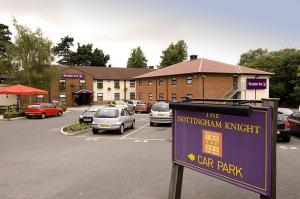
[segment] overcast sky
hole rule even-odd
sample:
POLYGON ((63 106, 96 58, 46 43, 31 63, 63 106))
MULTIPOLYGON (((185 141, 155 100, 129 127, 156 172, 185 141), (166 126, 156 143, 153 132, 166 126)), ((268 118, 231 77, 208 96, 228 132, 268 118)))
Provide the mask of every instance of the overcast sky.
POLYGON ((75 39, 75 44, 78 42, 82 44, 93 43, 95 47, 102 49, 111 57, 110 63, 115 67, 125 67, 132 48, 141 46, 148 60, 148 65, 158 65, 160 61, 161 51, 168 47, 171 42, 176 42, 181 39, 185 40, 188 46, 188 54, 196 54, 200 57, 216 60, 232 64, 236 64, 239 60, 240 54, 249 50, 260 47, 275 50, 282 48, 300 48, 300 11, 300 1, 294 0, 252 0, 246 2, 242 0, 135 0, 71 0, 53 0, 49 1, 37 0, 28 0, 24 1, 10 0, 6 1, 0 0, 0 22, 10 26, 11 31, 15 32, 12 26, 12 16, 16 18, 19 23, 27 26, 32 29, 41 28, 46 36, 55 44, 59 42, 61 37, 68 35, 75 39))

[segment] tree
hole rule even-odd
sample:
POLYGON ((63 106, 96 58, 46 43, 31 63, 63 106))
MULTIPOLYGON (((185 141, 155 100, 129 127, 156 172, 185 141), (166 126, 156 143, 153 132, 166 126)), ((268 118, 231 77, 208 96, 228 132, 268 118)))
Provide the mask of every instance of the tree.
POLYGON ((58 56, 59 57, 63 57, 56 63, 67 65, 71 65, 71 54, 73 53, 70 49, 73 45, 74 39, 72 37, 66 36, 62 38, 61 37, 61 42, 59 43, 55 46, 53 48, 54 55, 58 56))
MULTIPOLYGON (((253 59, 249 59, 248 62, 243 63, 243 65, 253 68, 259 69, 275 73, 270 80, 270 97, 280 98, 280 102, 282 106, 295 106, 293 107, 299 106, 300 102, 300 80, 298 72, 300 65, 300 50, 294 49, 281 49, 283 50, 276 51, 266 52, 262 55, 258 56, 253 59)), ((253 54, 251 53, 259 49, 248 51, 249 54, 253 54)), ((241 55, 245 55, 249 57, 251 56, 246 53, 241 55)))
POLYGON ((127 67, 128 68, 147 68, 147 60, 143 52, 139 46, 136 48, 132 49, 130 57, 128 58, 127 67))
POLYGON ((162 53, 160 67, 164 67, 172 65, 183 61, 187 59, 187 44, 183 41, 185 40, 180 40, 175 44, 171 43, 168 48, 162 51, 162 53))
POLYGON ((17 32, 15 44, 9 48, 7 52, 9 59, 10 63, 13 67, 14 71, 11 75, 11 79, 12 81, 31 86, 49 90, 51 84, 59 78, 59 71, 58 67, 51 67, 50 64, 53 59, 51 46, 52 42, 46 38, 43 37, 43 33, 39 28, 34 32, 24 26, 17 24, 17 22, 14 18, 14 26, 17 32))
POLYGON ((107 63, 110 58, 110 56, 109 55, 105 55, 103 51, 100 49, 96 48, 93 53, 92 57, 91 66, 106 66, 107 63))
POLYGON ((10 38, 11 33, 8 26, 0 23, 0 58, 2 58, 6 55, 7 47, 10 43, 11 45, 11 36, 10 38))
POLYGON ((267 49, 257 48, 259 49, 251 50, 251 49, 247 52, 242 54, 240 58, 239 65, 244 65, 245 63, 249 63, 254 61, 255 60, 268 54, 268 50, 267 49))

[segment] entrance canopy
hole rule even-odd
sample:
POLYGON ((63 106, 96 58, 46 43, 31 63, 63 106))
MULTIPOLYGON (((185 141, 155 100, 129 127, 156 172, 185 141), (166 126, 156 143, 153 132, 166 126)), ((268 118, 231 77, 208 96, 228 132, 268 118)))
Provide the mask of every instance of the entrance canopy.
POLYGON ((84 89, 74 92, 76 94, 93 94, 93 91, 87 90, 88 89, 84 89))
POLYGON ((1 87, 0 90, 0 94, 4 94, 19 95, 30 95, 34 94, 39 95, 48 95, 48 91, 35 88, 18 84, 18 85, 9 86, 5 87, 1 87))

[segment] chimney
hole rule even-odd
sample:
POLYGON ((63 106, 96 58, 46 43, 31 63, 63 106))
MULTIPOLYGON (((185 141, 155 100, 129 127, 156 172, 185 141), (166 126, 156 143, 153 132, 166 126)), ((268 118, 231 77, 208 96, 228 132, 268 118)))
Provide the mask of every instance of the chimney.
POLYGON ((198 56, 199 55, 190 55, 190 60, 196 60, 198 56))
POLYGON ((148 66, 149 69, 154 69, 154 66, 148 66))

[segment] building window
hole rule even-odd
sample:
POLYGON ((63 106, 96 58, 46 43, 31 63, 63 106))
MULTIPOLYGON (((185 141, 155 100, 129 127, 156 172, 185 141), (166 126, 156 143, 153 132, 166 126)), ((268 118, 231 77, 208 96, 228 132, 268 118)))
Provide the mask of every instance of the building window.
POLYGON ((120 93, 114 93, 114 100, 120 100, 120 93))
POLYGON ((130 80, 130 87, 133 88, 135 87, 135 80, 130 80))
POLYGON ((192 76, 187 76, 187 80, 186 78, 187 82, 187 85, 192 85, 192 76))
POLYGON ((163 78, 159 78, 159 85, 163 85, 164 79, 163 78))
POLYGON ((177 101, 177 97, 176 94, 172 94, 172 102, 176 102, 177 101))
POLYGON ((163 100, 164 98, 163 93, 159 93, 159 100, 163 100))
POLYGON ((97 93, 97 100, 102 101, 103 101, 103 93, 97 93))
POLYGON ((135 92, 130 92, 130 99, 133 100, 135 99, 135 92))
POLYGON ((60 94, 59 96, 59 100, 62 102, 66 102, 66 94, 60 94))
POLYGON ((148 100, 151 101, 152 101, 152 93, 148 93, 148 100))
POLYGON ((142 86, 143 84, 143 80, 139 80, 139 86, 142 86))
POLYGON ((177 80, 176 77, 172 77, 172 85, 176 85, 177 81, 176 83, 177 80))
POLYGON ((80 80, 80 87, 81 89, 85 89, 86 87, 86 81, 81 79, 80 80))
POLYGON ((60 91, 64 91, 66 88, 66 80, 64 79, 60 79, 59 84, 59 89, 60 91))
POLYGON ((44 95, 37 95, 36 97, 36 101, 39 102, 44 102, 44 95))
POLYGON ((187 97, 192 98, 193 98, 193 95, 191 94, 187 94, 187 97))
POLYGON ((116 89, 120 88, 120 84, 119 80, 114 80, 114 88, 118 88, 116 89))
POLYGON ((148 80, 148 86, 152 86, 152 80, 148 80))
POLYGON ((103 87, 103 80, 97 80, 97 87, 98 89, 102 89, 103 87))
POLYGON ((143 100, 143 96, 142 93, 139 93, 139 100, 143 100))

